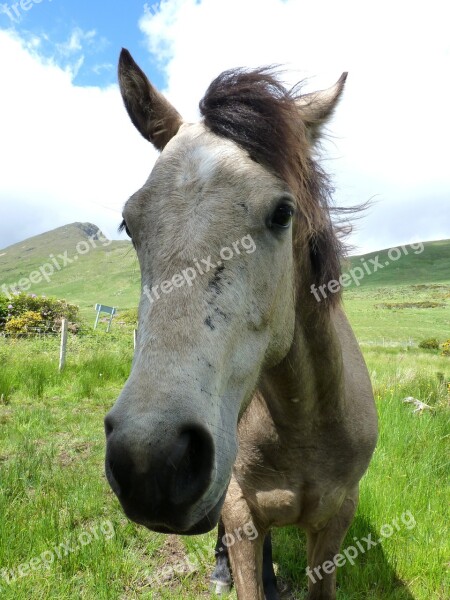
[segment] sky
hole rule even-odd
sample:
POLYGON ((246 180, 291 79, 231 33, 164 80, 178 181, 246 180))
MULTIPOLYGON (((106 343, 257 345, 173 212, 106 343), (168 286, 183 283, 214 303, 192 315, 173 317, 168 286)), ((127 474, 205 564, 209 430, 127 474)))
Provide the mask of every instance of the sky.
POLYGON ((350 206, 372 199, 372 207, 358 223, 350 241, 359 253, 426 240, 450 238, 450 42, 447 7, 444 0, 412 1, 292 0, 166 0, 145 2, 133 0, 98 1, 78 0, 0 0, 0 248, 59 226, 80 220, 94 223, 115 240, 124 202, 145 183, 158 154, 134 129, 123 107, 115 75, 120 48, 127 47, 152 81, 164 93, 188 122, 198 120, 198 104, 211 80, 226 68, 283 64, 283 80, 289 85, 306 78, 305 92, 331 86, 344 70, 349 72, 345 91, 321 148, 321 160, 334 179, 336 205, 350 206))

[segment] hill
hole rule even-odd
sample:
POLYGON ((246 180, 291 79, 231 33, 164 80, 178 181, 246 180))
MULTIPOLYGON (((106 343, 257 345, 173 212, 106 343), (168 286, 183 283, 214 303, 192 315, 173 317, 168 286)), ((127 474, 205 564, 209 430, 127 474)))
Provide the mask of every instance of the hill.
POLYGON ((383 250, 361 256, 352 257, 345 268, 346 272, 351 273, 353 269, 358 277, 364 271, 363 279, 346 288, 344 296, 344 306, 351 323, 360 342, 385 345, 400 344, 407 348, 432 336, 442 342, 450 337, 450 312, 449 308, 450 288, 450 240, 440 240, 417 245, 383 250))
MULTIPOLYGON (((112 241, 105 238, 99 228, 90 223, 73 223, 25 240, 0 251, 0 289, 8 290, 28 282, 28 292, 55 296, 79 305, 83 314, 93 316, 92 308, 97 302, 122 309, 136 307, 139 299, 140 273, 138 262, 132 244, 127 241, 112 241)), ((406 319, 404 338, 408 337, 413 317, 423 324, 423 332, 437 329, 447 324, 449 285, 439 286, 450 283, 450 240, 440 240, 413 246, 407 246, 351 257, 344 266, 344 271, 358 275, 345 292, 345 303, 353 322, 365 338, 372 338, 371 325, 383 335, 390 335, 392 327, 406 319), (394 306, 380 306, 387 300, 394 304, 401 301, 436 301, 441 304, 441 308, 418 310, 420 317, 409 311, 403 311, 401 316, 394 306)))
POLYGON ((358 267, 363 268, 364 276, 360 282, 362 287, 382 287, 394 285, 415 285, 425 283, 441 283, 450 282, 450 240, 440 240, 420 244, 406 245, 352 257, 348 261, 349 267, 344 267, 345 272, 358 267))
POLYGON ((0 287, 4 293, 27 282, 28 292, 55 296, 80 305, 82 308, 90 308, 97 302, 114 306, 127 307, 136 306, 139 293, 140 273, 138 263, 131 243, 127 241, 109 241, 96 226, 90 223, 73 223, 30 238, 0 250, 0 287))

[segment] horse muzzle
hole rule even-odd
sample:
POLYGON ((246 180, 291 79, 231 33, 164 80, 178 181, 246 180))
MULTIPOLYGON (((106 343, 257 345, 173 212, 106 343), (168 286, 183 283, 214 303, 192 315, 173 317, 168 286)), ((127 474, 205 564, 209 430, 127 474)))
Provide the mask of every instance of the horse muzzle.
POLYGON ((216 485, 215 452, 213 438, 204 424, 193 421, 170 427, 160 424, 156 427, 150 425, 147 417, 132 424, 122 424, 114 417, 114 409, 105 417, 105 427, 107 442, 105 469, 108 481, 121 503, 126 514, 131 520, 144 525, 152 530, 167 533, 194 534, 207 532, 216 525, 225 495, 228 481, 223 485, 216 485))

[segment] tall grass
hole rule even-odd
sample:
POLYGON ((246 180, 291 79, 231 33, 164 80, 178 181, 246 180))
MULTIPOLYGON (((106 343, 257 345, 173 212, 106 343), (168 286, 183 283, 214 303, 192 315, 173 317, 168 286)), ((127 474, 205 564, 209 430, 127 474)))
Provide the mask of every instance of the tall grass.
POLYGON ((7 403, 13 394, 18 398, 39 400, 46 396, 57 396, 62 393, 68 399, 77 400, 85 398, 103 398, 109 386, 123 385, 129 373, 132 356, 132 341, 131 334, 119 344, 117 338, 101 334, 77 339, 74 335, 69 338, 66 367, 62 372, 58 373, 59 349, 59 339, 53 338, 24 340, 20 339, 3 341, 3 346, 0 350, 0 398, 3 393, 3 403, 7 403))
MULTIPOLYGON (((176 539, 151 533, 127 521, 105 479, 103 467, 104 447, 103 418, 127 379, 132 357, 132 333, 70 338, 65 371, 58 373, 58 339, 0 341, 0 469, 0 598, 7 600, 54 598, 68 600, 72 598, 128 600, 134 598, 179 600, 208 597, 208 577, 213 565, 214 533, 190 539, 176 539), (19 577, 18 567, 66 542, 77 546, 77 550, 19 577), (196 573, 185 574, 174 568, 162 585, 155 583, 152 577, 168 566, 180 564, 186 553, 201 556, 196 573), (110 539, 100 534, 84 546, 79 539, 108 520, 115 531, 110 539), (2 575, 2 568, 16 576, 9 584, 2 575)), ((418 350, 363 348, 374 385, 380 421, 380 439, 368 472, 361 482, 361 497, 357 515, 344 543, 344 548, 371 534, 378 539, 380 529, 409 510, 416 522, 415 528, 400 527, 391 536, 338 571, 338 600, 447 600, 450 593, 445 577, 445 564, 448 560, 450 519, 445 483, 448 479, 448 455, 450 359, 418 350), (411 405, 402 402, 409 395, 430 404, 431 410, 413 414, 411 405)), ((279 576, 290 583, 294 598, 303 599, 306 591, 306 555, 304 534, 293 527, 274 532, 274 558, 279 576)))

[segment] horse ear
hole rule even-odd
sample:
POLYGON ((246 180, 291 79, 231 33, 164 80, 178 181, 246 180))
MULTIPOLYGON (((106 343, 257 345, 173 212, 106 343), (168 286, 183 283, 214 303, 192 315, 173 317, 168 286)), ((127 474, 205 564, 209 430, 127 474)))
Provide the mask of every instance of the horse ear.
POLYGON ((143 137, 153 143, 158 150, 162 150, 169 141, 177 132, 182 122, 181 116, 159 91, 153 87, 144 73, 135 62, 128 50, 122 49, 120 56, 118 69, 120 89, 126 109, 133 123, 143 137))
POLYGON ((320 132, 322 127, 329 119, 332 115, 342 93, 348 73, 344 72, 336 83, 328 89, 303 95, 298 98, 296 102, 301 114, 302 119, 305 123, 310 141, 314 143, 320 136, 320 132))

